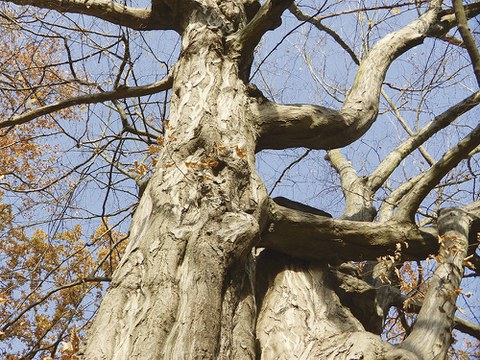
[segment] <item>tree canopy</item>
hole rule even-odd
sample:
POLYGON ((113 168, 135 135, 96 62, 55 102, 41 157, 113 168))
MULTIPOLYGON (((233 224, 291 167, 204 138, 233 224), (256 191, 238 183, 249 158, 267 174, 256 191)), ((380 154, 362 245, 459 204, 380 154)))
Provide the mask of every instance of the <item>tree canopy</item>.
POLYGON ((1 0, 0 5, 0 286, 0 356, 10 359, 211 358, 313 359, 342 358, 394 359, 463 358, 479 356, 478 285, 480 213, 480 111, 480 57, 476 40, 480 27, 480 4, 476 2, 411 1, 161 0, 1 0))

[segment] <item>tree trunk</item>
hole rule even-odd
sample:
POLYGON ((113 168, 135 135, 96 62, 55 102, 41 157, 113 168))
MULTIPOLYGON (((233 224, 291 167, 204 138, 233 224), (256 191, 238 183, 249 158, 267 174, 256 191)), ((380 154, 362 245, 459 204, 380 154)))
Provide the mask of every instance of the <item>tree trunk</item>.
POLYGON ((250 251, 258 238, 263 218, 263 204, 267 194, 254 166, 255 135, 252 130, 246 86, 240 79, 238 54, 224 45, 224 34, 217 24, 225 16, 218 5, 211 5, 208 10, 193 8, 184 21, 189 25, 184 29, 180 58, 175 68, 169 121, 157 168, 148 185, 133 218, 128 247, 96 318, 85 354, 88 359, 164 359, 215 358, 221 353, 223 358, 252 358, 254 354, 253 328, 255 317, 250 251))
MULTIPOLYGON (((265 31, 279 24, 268 24, 268 16, 287 7, 292 1, 266 1, 246 28, 250 16, 240 1, 193 1, 183 8, 181 23, 182 49, 174 69, 170 116, 157 168, 144 192, 132 222, 129 244, 94 322, 84 354, 86 359, 411 359, 424 359, 424 353, 418 350, 419 338, 435 347, 445 336, 446 326, 452 318, 453 305, 448 307, 448 316, 441 315, 435 305, 447 295, 432 300, 429 313, 442 318, 442 330, 419 335, 412 333, 405 347, 395 347, 381 340, 378 331, 388 304, 378 305, 378 292, 346 266, 332 266, 338 256, 354 258, 367 247, 374 258, 408 239, 431 240, 432 234, 420 231, 415 225, 392 221, 382 224, 370 222, 376 214, 368 201, 351 201, 352 211, 339 220, 331 219, 323 213, 273 206, 255 169, 255 150, 297 146, 308 137, 312 147, 336 147, 363 133, 375 119, 378 109, 378 93, 359 99, 374 79, 378 92, 387 68, 393 59, 423 39, 426 31, 422 20, 391 36, 386 50, 381 46, 366 58, 364 67, 375 74, 372 79, 365 68, 358 76, 341 111, 311 106, 280 106, 267 101, 252 87, 246 84, 258 30, 258 41, 265 31), (309 248, 311 238, 320 239, 308 261, 266 250, 257 257, 251 252, 257 244, 274 248, 290 255, 302 256, 309 248), (371 68, 370 63, 384 56, 383 66, 371 68), (353 133, 343 139, 342 131, 350 128, 353 133)), ((455 279, 448 287, 454 289, 462 275, 455 267, 455 279)), ((434 13, 423 16, 429 21, 436 19, 434 13)), ((455 302, 456 295, 448 291, 449 301, 455 302)), ((441 347, 434 356, 442 356, 446 351, 441 347)), ((352 182, 352 186, 366 186, 364 182, 352 182)), ((414 242, 409 251, 415 251, 414 242)))

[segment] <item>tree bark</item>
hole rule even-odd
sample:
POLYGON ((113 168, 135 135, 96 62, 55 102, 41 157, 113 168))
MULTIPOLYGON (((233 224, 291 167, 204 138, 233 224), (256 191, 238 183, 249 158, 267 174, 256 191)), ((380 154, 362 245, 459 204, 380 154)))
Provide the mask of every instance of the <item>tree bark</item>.
POLYGON ((412 331, 406 340, 399 346, 403 349, 408 349, 423 359, 444 359, 452 340, 452 330, 455 323, 454 318, 456 310, 456 300, 460 292, 460 283, 464 273, 463 263, 467 254, 469 229, 472 218, 461 209, 457 208, 444 209, 440 214, 438 223, 441 247, 437 260, 439 265, 429 286, 424 302, 412 331))
POLYGON ((246 86, 240 79, 237 51, 225 47, 223 32, 235 27, 217 4, 209 4, 208 9, 194 8, 187 14, 180 57, 173 74, 171 109, 164 144, 156 170, 143 195, 132 222, 129 245, 119 266, 94 323, 85 355, 86 359, 144 359, 155 358, 176 359, 229 357, 235 355, 247 358, 254 355, 253 323, 255 319, 250 252, 258 238, 265 216, 266 191, 254 167, 255 135, 251 127, 246 86))
MULTIPOLYGON (((380 339, 378 332, 390 304, 379 300, 380 292, 362 279, 345 261, 371 259, 396 252, 402 244, 404 259, 420 259, 439 250, 435 228, 419 229, 410 218, 420 203, 414 196, 425 196, 439 179, 478 145, 478 128, 422 178, 409 187, 398 217, 376 223, 372 197, 379 184, 359 177, 334 151, 330 152, 332 163, 340 175, 346 191, 360 190, 347 201, 347 208, 342 219, 332 219, 328 213, 284 199, 270 200, 255 167, 255 151, 304 146, 313 149, 328 149, 346 145, 360 137, 377 118, 380 91, 386 72, 394 60, 430 35, 445 33, 454 25, 454 17, 434 7, 403 28, 388 35, 374 46, 361 63, 355 80, 340 111, 312 105, 283 105, 270 102, 254 86, 247 84, 254 50, 264 33, 279 26, 281 13, 292 4, 292 0, 243 1, 239 0, 217 1, 209 0, 153 1, 151 10, 129 8, 103 0, 80 1, 76 0, 13 0, 18 4, 35 4, 60 11, 86 14, 136 29, 173 29, 181 34, 182 44, 179 59, 170 76, 159 83, 67 100, 38 110, 43 115, 71 105, 144 95, 172 87, 170 114, 156 169, 144 191, 132 221, 128 246, 92 326, 83 356, 87 359, 353 359, 423 359, 444 356, 449 340, 449 326, 453 326, 454 295, 462 276, 466 217, 456 216, 462 230, 441 227, 440 264, 413 332, 402 346, 395 347, 380 339), (428 318, 429 314, 438 315, 439 329, 434 328, 428 318), (267 248, 257 256, 256 246, 267 248)), ((39 113, 27 113, 11 120, 17 125, 36 117, 39 113)), ((450 115, 455 116, 478 103, 478 93, 469 105, 450 115)), ((424 140, 420 134, 405 153, 424 140)), ((480 8, 471 5, 466 12, 479 12, 480 8)))

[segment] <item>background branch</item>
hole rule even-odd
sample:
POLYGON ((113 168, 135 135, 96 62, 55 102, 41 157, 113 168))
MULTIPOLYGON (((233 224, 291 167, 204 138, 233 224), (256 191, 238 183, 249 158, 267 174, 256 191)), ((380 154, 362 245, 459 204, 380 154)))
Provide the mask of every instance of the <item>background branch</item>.
POLYGON ((475 107, 480 103, 480 92, 476 92, 436 117, 427 125, 388 154, 371 174, 368 178, 367 186, 374 192, 378 190, 381 186, 402 161, 407 156, 433 135, 450 124, 463 114, 475 107))
POLYGON ((415 213, 421 203, 428 194, 440 181, 448 172, 454 168, 464 159, 469 156, 467 155, 480 144, 480 124, 468 136, 463 139, 453 148, 446 152, 442 158, 426 172, 422 176, 418 182, 413 186, 409 193, 401 202, 397 210, 395 218, 400 221, 413 221, 415 213))
POLYGON ((477 45, 468 25, 468 22, 462 0, 453 0, 453 8, 455 12, 455 16, 458 24, 457 26, 472 62, 472 66, 477 80, 477 84, 478 84, 480 88, 480 55, 478 50, 477 45))
POLYGON ((137 8, 126 6, 110 0, 8 0, 0 0, 21 5, 30 5, 34 6, 66 13, 75 13, 93 16, 110 22, 137 30, 167 30, 176 28, 170 18, 157 9, 156 16, 152 16, 152 11, 148 9, 137 8))
POLYGON ((75 97, 37 108, 26 113, 12 118, 8 120, 0 122, 0 128, 8 127, 23 124, 41 116, 49 114, 72 106, 84 104, 91 104, 131 97, 136 97, 154 94, 171 88, 173 82, 173 78, 170 73, 167 77, 155 83, 149 85, 134 87, 120 87, 112 91, 98 93, 75 97))

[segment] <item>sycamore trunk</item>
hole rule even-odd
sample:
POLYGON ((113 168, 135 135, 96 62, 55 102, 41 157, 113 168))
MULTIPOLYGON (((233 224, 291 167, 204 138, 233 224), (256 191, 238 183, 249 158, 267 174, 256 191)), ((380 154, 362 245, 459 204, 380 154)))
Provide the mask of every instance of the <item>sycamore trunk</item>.
MULTIPOLYGON (((260 129, 257 124, 268 121, 274 124, 280 110, 293 115, 292 120, 306 124, 299 127, 306 134, 323 124, 333 124, 332 139, 338 135, 336 127, 355 123, 355 116, 364 120, 361 131, 352 130, 358 137, 376 117, 378 98, 367 107, 355 99, 366 92, 356 85, 350 93, 350 101, 341 112, 330 110, 273 106, 247 83, 252 54, 228 41, 230 35, 249 22, 243 7, 222 7, 221 2, 205 1, 208 6, 193 8, 183 16, 181 53, 173 73, 172 95, 165 139, 156 170, 144 192, 133 219, 128 247, 95 319, 84 355, 86 359, 413 359, 443 357, 448 346, 450 332, 445 325, 438 331, 431 327, 432 343, 436 348, 441 337, 448 345, 433 350, 417 349, 414 336, 405 347, 396 348, 382 341, 378 335, 389 304, 376 289, 360 279, 349 267, 324 261, 305 261, 272 251, 256 252, 255 247, 266 233, 274 241, 283 235, 271 224, 272 204, 255 169, 255 151, 265 147, 276 148, 273 124, 260 129), (310 121, 317 111, 321 122, 310 121)), ((455 296, 446 293, 433 300, 430 316, 437 317, 447 325, 453 315, 455 296), (434 304, 449 302, 448 313, 443 313, 434 304)), ((452 261, 455 268, 454 289, 461 277, 462 253, 452 261)), ((292 137, 291 123, 283 122, 278 136, 292 137)), ((383 66, 374 77, 380 83, 387 68, 383 66)), ((328 144, 332 141, 319 132, 318 141, 328 144)), ((313 224, 315 216, 322 222, 325 216, 309 215, 313 224)), ((361 86, 370 83, 358 76, 361 86)))
POLYGON ((210 20, 201 11, 194 11, 184 32, 181 55, 175 69, 170 112, 164 144, 157 167, 142 197, 132 223, 129 245, 96 318, 86 355, 90 359, 159 359, 216 358, 221 348, 228 356, 233 355, 233 344, 238 342, 239 351, 245 351, 247 358, 254 355, 253 323, 255 310, 251 284, 252 280, 250 251, 258 238, 262 222, 262 204, 266 198, 265 189, 255 170, 254 161, 255 135, 249 121, 246 86, 240 79, 237 54, 224 46, 222 33, 207 26, 210 20))

